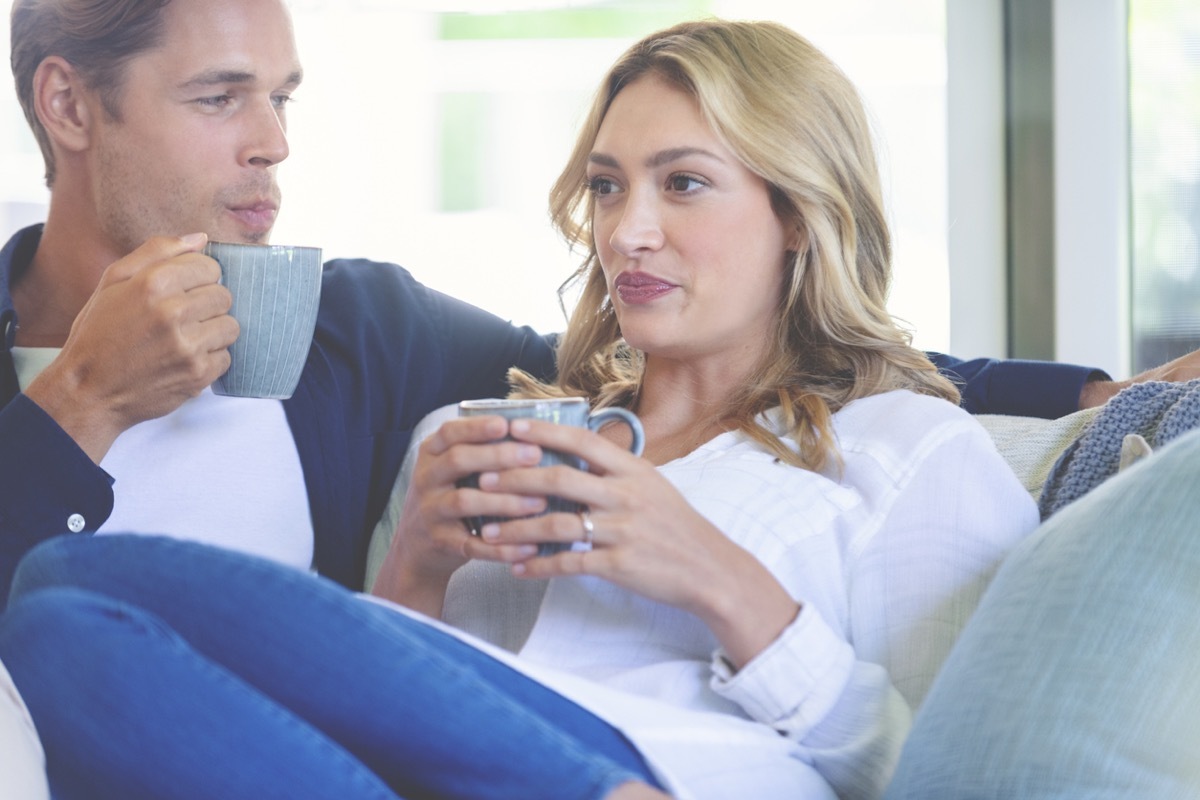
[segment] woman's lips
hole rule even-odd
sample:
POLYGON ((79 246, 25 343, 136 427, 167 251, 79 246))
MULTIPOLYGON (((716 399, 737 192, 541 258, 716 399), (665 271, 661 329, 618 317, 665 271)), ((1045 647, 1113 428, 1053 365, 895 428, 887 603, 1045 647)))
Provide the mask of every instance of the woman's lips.
POLYGON ((654 276, 640 272, 627 272, 619 274, 614 282, 615 288, 619 299, 624 303, 632 305, 649 303, 674 290, 677 286, 654 276))

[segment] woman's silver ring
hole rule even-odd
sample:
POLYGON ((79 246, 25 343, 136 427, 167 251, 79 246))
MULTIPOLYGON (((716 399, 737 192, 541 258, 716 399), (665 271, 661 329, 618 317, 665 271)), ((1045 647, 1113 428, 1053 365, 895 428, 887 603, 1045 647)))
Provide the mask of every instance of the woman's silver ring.
POLYGON ((583 536, 582 541, 590 546, 593 542, 594 532, 594 524, 587 510, 580 510, 578 513, 580 518, 583 530, 583 536))

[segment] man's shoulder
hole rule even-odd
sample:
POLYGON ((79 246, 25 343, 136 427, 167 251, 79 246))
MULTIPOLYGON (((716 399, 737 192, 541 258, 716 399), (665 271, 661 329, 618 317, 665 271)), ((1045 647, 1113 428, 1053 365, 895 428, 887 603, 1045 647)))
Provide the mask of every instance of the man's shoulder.
POLYGON ((408 270, 398 264, 362 258, 337 258, 324 262, 323 284, 322 291, 369 291, 373 288, 389 286, 408 289, 425 288, 408 270))
POLYGON ((23 228, 17 231, 11 236, 0 250, 0 285, 3 297, 7 298, 9 284, 14 272, 18 273, 30 263, 41 239, 44 226, 40 223, 23 228))
POLYGON ((369 309, 376 308, 397 309, 422 308, 428 304, 432 291, 419 282, 408 270, 397 264, 360 258, 339 258, 325 262, 322 282, 321 313, 323 317, 347 309, 369 309))

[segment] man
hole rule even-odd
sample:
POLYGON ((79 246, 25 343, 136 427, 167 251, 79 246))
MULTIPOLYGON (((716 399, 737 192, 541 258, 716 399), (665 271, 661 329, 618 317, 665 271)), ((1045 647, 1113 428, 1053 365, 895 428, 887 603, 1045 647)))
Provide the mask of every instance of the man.
POLYGON ((553 353, 542 337, 420 286, 398 266, 339 260, 327 264, 318 329, 300 385, 289 401, 217 398, 206 388, 229 365, 228 346, 238 334, 216 264, 198 252, 208 238, 251 242, 267 240, 280 203, 274 170, 287 156, 286 103, 302 77, 287 10, 278 0, 112 0, 99 15, 74 0, 16 0, 13 11, 13 60, 19 96, 44 152, 52 198, 46 225, 20 231, 0 253, 0 325, 6 336, 0 368, 0 435, 0 592, 6 592, 16 562, 34 543, 59 533, 105 530, 156 531, 199 538, 268 555, 361 589, 368 539, 391 488, 413 426, 427 411, 462 398, 503 394, 506 369, 515 364, 542 375, 553 368, 553 353))

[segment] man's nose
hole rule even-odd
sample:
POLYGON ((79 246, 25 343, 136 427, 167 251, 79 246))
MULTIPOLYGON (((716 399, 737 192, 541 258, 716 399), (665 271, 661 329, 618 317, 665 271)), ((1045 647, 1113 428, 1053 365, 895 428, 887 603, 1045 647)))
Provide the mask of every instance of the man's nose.
POLYGON ((256 108, 253 113, 242 158, 243 163, 254 166, 267 167, 280 163, 288 157, 289 151, 285 124, 282 115, 282 110, 270 102, 263 108, 256 108))

